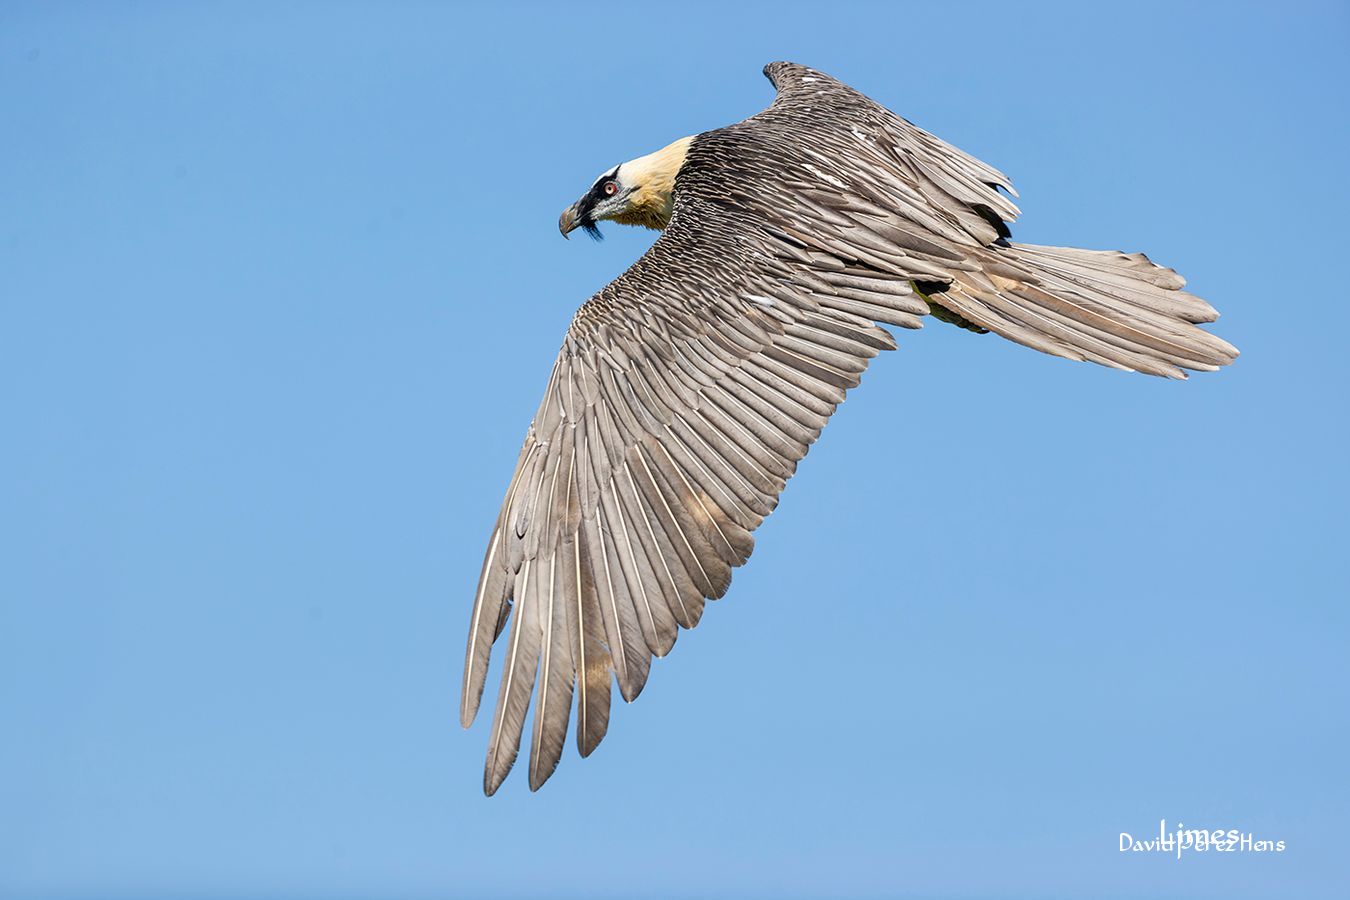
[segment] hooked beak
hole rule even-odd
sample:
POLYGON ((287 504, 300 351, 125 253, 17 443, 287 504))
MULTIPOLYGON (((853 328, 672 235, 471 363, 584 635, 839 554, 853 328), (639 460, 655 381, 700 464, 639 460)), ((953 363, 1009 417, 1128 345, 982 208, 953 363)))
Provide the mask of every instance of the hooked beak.
POLYGON ((575 230, 579 225, 580 216, 578 210, 578 204, 574 204, 564 210, 559 219, 559 228, 562 235, 566 238, 571 231, 575 230))

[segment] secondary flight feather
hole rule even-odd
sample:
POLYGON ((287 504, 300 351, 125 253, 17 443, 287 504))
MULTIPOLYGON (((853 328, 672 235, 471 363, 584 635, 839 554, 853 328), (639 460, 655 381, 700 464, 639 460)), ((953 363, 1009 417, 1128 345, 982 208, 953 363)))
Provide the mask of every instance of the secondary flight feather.
POLYGON ((478 712, 493 646, 501 639, 502 675, 490 732, 484 790, 494 794, 518 758, 530 705, 529 784, 535 790, 555 771, 572 721, 582 757, 593 751, 608 730, 612 683, 628 702, 640 695, 655 658, 671 651, 680 628, 695 627, 708 600, 721 597, 753 548, 752 533, 773 508, 798 463, 873 357, 896 346, 885 325, 917 329, 926 314, 976 332, 991 332, 1055 356, 1172 378, 1225 366, 1239 355, 1234 347, 1196 325, 1218 318, 1210 304, 1181 290, 1185 280, 1141 255, 1013 243, 1008 225, 1019 215, 1009 178, 821 72, 782 61, 764 68, 778 95, 768 109, 742 122, 693 136, 607 171, 559 220, 563 234, 607 220, 657 229, 664 233, 631 268, 581 306, 569 328, 488 543, 470 624, 460 713, 466 728, 478 712))

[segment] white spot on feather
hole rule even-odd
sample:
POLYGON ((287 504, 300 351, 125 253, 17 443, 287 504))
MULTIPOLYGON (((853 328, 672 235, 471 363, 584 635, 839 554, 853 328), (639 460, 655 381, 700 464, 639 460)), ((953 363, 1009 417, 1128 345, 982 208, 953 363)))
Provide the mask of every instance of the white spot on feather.
POLYGON ((803 167, 823 180, 832 184, 842 189, 846 187, 844 183, 837 178, 820 170, 813 165, 808 163, 804 163, 803 167))

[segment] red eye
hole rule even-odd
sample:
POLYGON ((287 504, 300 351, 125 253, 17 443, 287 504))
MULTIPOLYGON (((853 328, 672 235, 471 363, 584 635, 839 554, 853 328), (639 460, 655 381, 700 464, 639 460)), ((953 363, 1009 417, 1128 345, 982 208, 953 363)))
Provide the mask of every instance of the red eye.
POLYGON ((605 194, 611 196, 616 193, 617 189, 616 182, 610 181, 605 183, 603 190, 605 194))

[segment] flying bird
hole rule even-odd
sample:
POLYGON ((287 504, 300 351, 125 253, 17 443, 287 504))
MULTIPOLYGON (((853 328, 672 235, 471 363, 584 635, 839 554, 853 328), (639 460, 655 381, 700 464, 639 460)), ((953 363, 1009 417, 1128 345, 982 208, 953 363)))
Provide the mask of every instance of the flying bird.
POLYGON ((884 325, 918 329, 926 314, 976 333, 990 332, 1052 355, 1170 378, 1221 368, 1238 357, 1235 347, 1196 326, 1218 318, 1210 304, 1182 290, 1184 279, 1141 254, 1030 245, 1011 241, 1015 192, 1006 176, 817 70, 779 61, 763 68, 777 93, 769 108, 737 124, 698 134, 606 171, 559 219, 563 234, 608 220, 662 231, 645 255, 576 312, 527 435, 487 548, 470 622, 460 720, 468 728, 479 708, 494 643, 504 636, 501 680, 489 741, 483 789, 494 794, 517 759, 530 705, 529 786, 538 790, 558 765, 573 713, 579 754, 589 756, 608 730, 612 683, 627 702, 641 694, 654 658, 671 652, 679 629, 697 626, 707 601, 721 597, 753 548, 752 533, 770 512, 799 462, 874 355, 897 346, 884 325))

